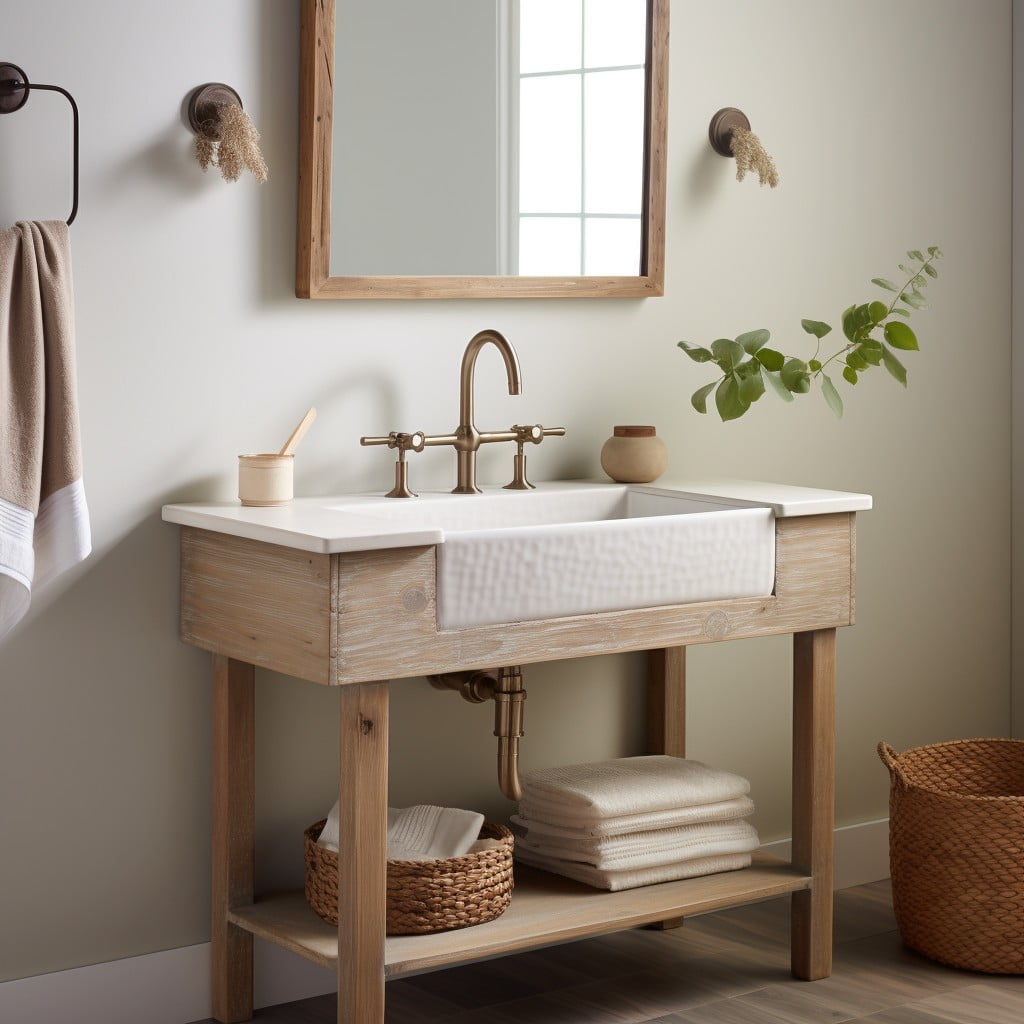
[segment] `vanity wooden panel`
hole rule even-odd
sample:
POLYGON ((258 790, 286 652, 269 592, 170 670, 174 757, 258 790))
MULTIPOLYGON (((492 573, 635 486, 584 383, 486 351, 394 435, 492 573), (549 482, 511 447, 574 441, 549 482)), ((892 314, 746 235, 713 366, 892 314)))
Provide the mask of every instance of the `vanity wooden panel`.
POLYGON ((600 613, 443 632, 436 627, 435 547, 431 546, 388 549, 332 555, 320 555, 186 527, 182 541, 182 639, 197 646, 318 683, 334 685, 621 652, 850 625, 854 620, 855 513, 777 519, 776 523, 776 584, 773 596, 600 613))
POLYGON ((181 531, 181 639, 194 646, 314 682, 327 683, 331 677, 331 557, 187 527, 181 531))

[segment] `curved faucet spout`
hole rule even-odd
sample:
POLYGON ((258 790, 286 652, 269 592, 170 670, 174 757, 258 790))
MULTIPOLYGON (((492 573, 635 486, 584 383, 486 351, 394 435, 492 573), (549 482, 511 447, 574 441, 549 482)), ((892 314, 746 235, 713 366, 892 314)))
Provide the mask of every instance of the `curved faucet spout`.
POLYGON ((460 374, 460 421, 456 431, 456 443, 458 481, 453 493, 478 493, 480 489, 476 485, 476 452, 483 441, 514 439, 514 434, 509 432, 481 435, 475 424, 474 391, 476 361, 481 349, 489 343, 496 347, 504 359, 508 380, 508 391, 511 396, 521 394, 521 377, 518 359, 512 346, 502 334, 494 330, 484 330, 475 335, 468 344, 463 356, 460 374))
POLYGON ((502 334, 494 330, 484 330, 475 335, 468 344, 463 356, 460 374, 460 427, 473 426, 475 422, 474 407, 474 384, 476 360, 481 350, 486 344, 491 343, 498 349, 505 363, 508 381, 508 394, 513 395, 521 395, 521 378, 518 358, 512 346, 502 334))

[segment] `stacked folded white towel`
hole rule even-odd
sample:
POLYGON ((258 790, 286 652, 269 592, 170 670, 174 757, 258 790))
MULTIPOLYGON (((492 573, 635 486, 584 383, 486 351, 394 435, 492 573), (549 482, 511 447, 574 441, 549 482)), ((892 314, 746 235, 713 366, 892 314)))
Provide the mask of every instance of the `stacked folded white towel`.
POLYGON ((746 778, 696 761, 661 754, 540 770, 523 775, 519 812, 511 818, 516 836, 516 858, 523 862, 611 891, 748 867, 760 839, 748 819, 754 808, 746 778))

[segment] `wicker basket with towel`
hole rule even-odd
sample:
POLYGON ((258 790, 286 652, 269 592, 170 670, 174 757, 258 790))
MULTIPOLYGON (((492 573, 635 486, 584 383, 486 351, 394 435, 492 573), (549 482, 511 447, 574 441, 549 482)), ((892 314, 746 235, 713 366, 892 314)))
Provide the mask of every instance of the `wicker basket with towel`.
MULTIPOLYGON (((459 809, 420 805, 406 809, 388 808, 388 834, 386 934, 422 934, 467 927, 495 919, 509 907, 513 885, 513 834, 506 826, 485 822, 481 814, 459 809)), ((311 825, 304 834, 306 872, 305 891, 307 902, 322 919, 335 926, 338 922, 338 809, 336 804, 328 818, 311 825)))

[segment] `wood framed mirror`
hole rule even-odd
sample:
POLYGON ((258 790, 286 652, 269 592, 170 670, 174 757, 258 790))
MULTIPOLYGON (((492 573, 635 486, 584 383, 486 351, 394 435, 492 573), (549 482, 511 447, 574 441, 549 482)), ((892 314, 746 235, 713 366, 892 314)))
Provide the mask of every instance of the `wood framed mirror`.
POLYGON ((554 5, 542 0, 302 0, 296 296, 319 299, 372 299, 642 297, 663 295, 668 68, 669 0, 576 0, 554 5), (558 109, 571 121, 541 124, 558 109))

